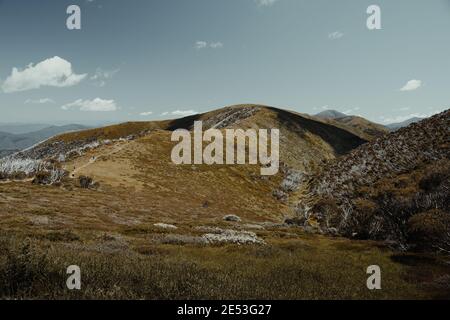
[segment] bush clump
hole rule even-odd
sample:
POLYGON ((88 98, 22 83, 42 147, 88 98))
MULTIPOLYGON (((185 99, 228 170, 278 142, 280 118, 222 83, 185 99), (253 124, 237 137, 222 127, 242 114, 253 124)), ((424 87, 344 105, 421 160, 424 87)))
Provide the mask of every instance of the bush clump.
POLYGON ((437 209, 434 209, 429 211, 417 214, 411 217, 408 221, 408 234, 410 242, 414 244, 419 250, 428 250, 430 247, 436 249, 450 252, 450 214, 437 209))
POLYGON ((79 186, 83 189, 95 189, 99 187, 99 183, 94 181, 91 177, 85 176, 80 176, 79 179, 79 186))
POLYGON ((419 185, 419 187, 423 190, 427 192, 430 192, 436 190, 446 178, 442 173, 438 172, 431 172, 427 174, 420 180, 419 185))
POLYGON ((327 227, 337 227, 341 224, 342 220, 341 210, 334 199, 325 197, 323 197, 313 206, 312 211, 319 222, 324 222, 327 227))
POLYGON ((44 235, 44 238, 52 242, 70 242, 79 241, 80 237, 68 229, 67 231, 61 232, 51 232, 44 235))
POLYGON ((33 184, 44 185, 52 184, 51 183, 51 175, 49 172, 43 171, 41 171, 37 173, 32 181, 33 184))

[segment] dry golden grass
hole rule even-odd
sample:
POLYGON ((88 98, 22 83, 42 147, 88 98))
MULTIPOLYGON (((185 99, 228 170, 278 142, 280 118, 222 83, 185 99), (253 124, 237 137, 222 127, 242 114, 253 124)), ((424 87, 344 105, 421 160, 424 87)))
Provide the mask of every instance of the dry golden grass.
MULTIPOLYGON (((263 217, 260 210, 252 207, 238 212, 243 219, 240 224, 222 221, 224 204, 211 202, 207 209, 202 207, 202 197, 196 200, 169 198, 162 208, 159 203, 164 197, 155 191, 151 193, 135 192, 132 196, 124 189, 106 186, 107 190, 83 190, 68 182, 62 187, 43 187, 17 183, 0 186, 0 217, 1 221, 0 260, 0 296, 4 298, 97 299, 340 299, 410 299, 449 298, 449 287, 442 287, 439 281, 449 274, 448 265, 438 257, 405 256, 397 254, 375 242, 357 241, 306 234, 297 228, 278 227, 269 225, 262 229, 253 230, 267 245, 201 245, 188 242, 184 244, 163 244, 167 236, 198 237, 205 233, 197 228, 203 226, 238 229, 267 220, 276 220, 270 211, 263 217), (74 263, 82 268, 83 289, 79 292, 69 292, 65 287, 65 268, 74 263), (366 267, 373 264, 381 265, 383 290, 375 292, 366 289, 366 267), (179 229, 171 230, 154 227, 157 222, 174 223, 179 229)), ((189 170, 178 173, 189 175, 189 170)))
POLYGON ((0 258, 0 298, 79 299, 416 299, 449 298, 449 289, 439 287, 437 279, 445 279, 446 269, 444 263, 432 257, 422 257, 394 255, 388 250, 368 242, 352 242, 348 240, 298 234, 289 238, 266 237, 268 244, 263 246, 243 246, 227 245, 223 246, 167 245, 122 241, 116 237, 103 235, 94 242, 80 239, 69 233, 39 239, 1 238, 0 247, 3 254, 0 258), (82 290, 74 292, 65 289, 66 267, 73 264, 80 265, 82 272, 82 290), (382 291, 369 291, 366 286, 366 267, 376 263, 382 267, 382 291))
POLYGON ((49 140, 50 143, 57 141, 69 142, 76 141, 92 139, 115 139, 124 138, 130 135, 136 135, 142 132, 150 130, 155 130, 167 127, 168 121, 162 121, 160 122, 130 122, 98 128, 73 132, 68 133, 60 135, 49 140))

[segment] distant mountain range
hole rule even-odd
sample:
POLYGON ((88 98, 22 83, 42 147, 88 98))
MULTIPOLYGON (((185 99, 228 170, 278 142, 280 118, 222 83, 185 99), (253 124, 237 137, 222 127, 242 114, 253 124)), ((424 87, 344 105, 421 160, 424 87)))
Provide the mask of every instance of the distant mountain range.
POLYGON ((0 129, 7 130, 9 132, 0 131, 0 157, 3 157, 13 153, 30 147, 53 136, 63 133, 87 129, 88 127, 76 124, 60 126, 46 126, 42 128, 43 125, 37 124, 36 125, 32 124, 28 125, 24 124, 16 125, 11 124, 11 125, 6 124, 4 125, 0 125, 0 129), (38 129, 35 131, 23 132, 28 129, 38 129), (17 133, 10 133, 15 132, 17 133))
POLYGON ((349 116, 348 115, 335 110, 326 110, 324 111, 319 113, 315 115, 316 117, 324 119, 337 119, 345 117, 349 116))
POLYGON ((348 115, 335 110, 327 110, 315 115, 314 118, 318 119, 322 121, 333 125, 339 127, 343 128, 351 132, 368 141, 371 141, 375 139, 388 133, 390 129, 380 124, 375 123, 361 117, 348 115))
POLYGON ((408 125, 419 122, 425 119, 423 118, 414 117, 412 118, 411 118, 402 122, 389 124, 387 126, 390 130, 394 131, 404 127, 410 126, 408 125))
POLYGON ((369 135, 375 133, 375 136, 379 136, 379 133, 387 130, 390 131, 395 131, 401 128, 409 126, 411 124, 419 122, 425 118, 413 117, 402 122, 383 125, 371 122, 361 117, 349 115, 340 112, 335 110, 326 110, 315 115, 316 118, 327 120, 332 120, 349 125, 354 127, 358 127, 364 131, 364 126, 370 126, 369 135), (354 120, 358 118, 360 120, 354 120), (360 123, 364 121, 364 124, 360 123))
POLYGON ((38 131, 52 126, 51 124, 39 123, 0 123, 0 132, 3 132, 15 134, 23 134, 38 131))

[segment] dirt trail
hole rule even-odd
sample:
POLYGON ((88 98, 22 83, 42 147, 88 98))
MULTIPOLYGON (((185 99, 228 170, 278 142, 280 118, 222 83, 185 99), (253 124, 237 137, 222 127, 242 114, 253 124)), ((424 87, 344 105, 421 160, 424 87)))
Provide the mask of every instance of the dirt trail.
POLYGON ((70 178, 75 178, 76 174, 82 170, 90 166, 95 163, 98 159, 112 155, 121 151, 125 146, 129 144, 129 142, 125 142, 118 145, 114 145, 110 151, 106 153, 90 157, 88 162, 78 167, 74 168, 74 169, 70 174, 70 178))
POLYGON ((6 180, 0 181, 0 184, 18 183, 32 182, 34 180, 34 176, 33 178, 29 178, 20 180, 12 180, 8 179, 6 180))

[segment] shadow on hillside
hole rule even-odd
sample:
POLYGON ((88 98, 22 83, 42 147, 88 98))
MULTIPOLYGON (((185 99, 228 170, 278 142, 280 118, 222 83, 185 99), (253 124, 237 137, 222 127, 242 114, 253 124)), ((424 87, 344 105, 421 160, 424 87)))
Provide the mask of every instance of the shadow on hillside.
POLYGON ((292 131, 308 131, 320 137, 331 146, 338 155, 342 155, 347 153, 361 145, 368 142, 367 141, 343 129, 317 121, 305 118, 291 112, 271 107, 270 109, 276 113, 280 122, 281 122, 292 131))
POLYGON ((194 122, 200 120, 201 116, 201 114, 198 114, 194 115, 183 118, 172 120, 168 125, 167 130, 172 131, 174 131, 178 129, 183 129, 190 130, 193 128, 194 122))

